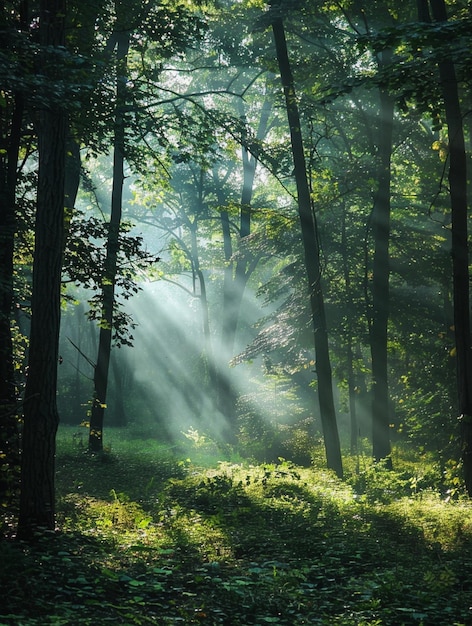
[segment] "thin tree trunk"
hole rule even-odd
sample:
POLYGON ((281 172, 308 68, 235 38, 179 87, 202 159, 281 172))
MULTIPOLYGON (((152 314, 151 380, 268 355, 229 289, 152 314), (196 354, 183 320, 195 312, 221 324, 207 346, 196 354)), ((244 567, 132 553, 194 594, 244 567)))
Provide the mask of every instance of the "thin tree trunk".
MULTIPOLYGON (((470 314, 467 196, 467 159, 464 136, 463 123, 454 64, 450 61, 445 61, 439 64, 440 79, 444 101, 448 131, 449 149, 449 184, 451 207, 452 233, 452 257, 454 320, 457 373, 458 401, 459 403, 463 469, 467 493, 472 497, 472 364, 470 314)), ((444 0, 429 0, 434 21, 447 22, 447 14, 444 0)))
MULTIPOLYGON (((35 231, 35 247, 33 273, 32 313, 28 369, 24 408, 24 424, 22 444, 21 488, 18 537, 29 538, 39 529, 53 530, 55 526, 55 438, 59 419, 56 401, 58 350, 60 319, 60 302, 64 215, 65 142, 67 123, 65 111, 58 105, 53 104, 39 112, 39 166, 35 231)), ((43 0, 40 4, 40 36, 42 46, 64 46, 64 40, 65 0, 43 0)), ((47 75, 48 69, 46 58, 43 70, 47 75)))
MULTIPOLYGON (((247 251, 240 249, 233 276, 233 262, 228 258, 231 270, 229 274, 230 279, 225 285, 222 336, 223 348, 226 354, 232 356, 241 304, 249 276, 247 270, 249 261, 247 251)), ((248 154, 247 149, 243 146, 242 150, 243 172, 243 186, 241 196, 241 205, 239 235, 240 241, 249 236, 251 229, 251 204, 256 165, 256 160, 248 154)))
MULTIPOLYGON (((216 398, 217 407, 225 423, 222 436, 225 441, 234 444, 237 440, 237 429, 235 413, 236 397, 230 381, 228 364, 232 354, 237 324, 234 317, 235 311, 233 292, 235 288, 235 281, 233 276, 234 266, 229 215, 227 211, 221 211, 221 218, 224 252, 226 264, 224 272, 222 329, 221 334, 221 343, 216 366, 215 376, 217 381, 216 398)), ((222 204, 225 199, 221 199, 222 204)))
POLYGON ((300 123, 293 78, 290 66, 283 22, 279 17, 275 17, 272 25, 277 57, 285 98, 290 131, 298 197, 298 205, 308 282, 313 325, 320 410, 328 467, 336 472, 340 478, 343 474, 341 452, 334 403, 326 321, 323 296, 321 286, 321 277, 320 254, 317 229, 306 172, 306 165, 300 123))
MULTIPOLYGON (((232 252, 228 222, 226 213, 226 225, 222 214, 222 223, 225 240, 229 239, 229 245, 225 245, 225 258, 230 269, 229 274, 229 280, 225 282, 222 336, 223 350, 232 357, 233 350, 240 313, 241 306, 246 286, 254 268, 251 264, 251 258, 246 251, 241 250, 233 272, 232 252)), ((250 153, 246 145, 245 137, 242 137, 242 145, 243 181, 241 193, 241 206, 239 232, 240 241, 251 235, 252 200, 257 163, 257 159, 250 153)), ((270 101, 266 98, 263 103, 256 138, 260 140, 266 135, 271 106, 270 101)), ((241 111, 241 116, 244 120, 244 111, 241 111)))
POLYGON ((115 293, 115 285, 119 244, 119 234, 122 211, 122 195, 124 179, 124 158, 125 124, 123 107, 126 99, 126 92, 127 56, 129 48, 129 31, 123 30, 115 32, 117 51, 116 106, 115 117, 112 195, 111 210, 104 271, 102 283, 102 311, 100 324, 98 354, 94 374, 94 394, 91 413, 89 437, 89 451, 94 452, 101 452, 103 448, 103 429, 104 415, 106 407, 113 325, 113 312, 115 293))
POLYGON ((202 316, 202 325, 204 342, 203 349, 203 359, 208 379, 212 388, 215 388, 217 379, 216 370, 214 366, 214 361, 210 323, 209 305, 207 295, 205 276, 200 266, 197 236, 197 219, 195 216, 195 221, 189 224, 191 240, 191 254, 193 278, 193 288, 194 294, 198 294, 202 316))
POLYGON ((356 397, 356 375, 354 369, 353 340, 353 328, 352 317, 354 314, 354 305, 351 290, 350 266, 347 245, 347 236, 346 213, 344 206, 342 221, 342 245, 343 271, 348 309, 346 323, 346 350, 347 372, 348 394, 350 422, 350 448, 351 454, 357 453, 358 445, 358 427, 356 397))
POLYGON ((251 273, 249 269, 250 259, 248 255, 248 251, 243 249, 244 244, 243 240, 251 234, 251 205, 256 165, 256 160, 248 152, 247 148, 242 145, 243 181, 241 196, 241 203, 239 233, 240 244, 236 264, 232 259, 231 237, 229 228, 228 213, 222 214, 222 225, 225 244, 225 251, 230 251, 225 256, 227 264, 225 271, 223 297, 223 308, 220 357, 218 380, 217 399, 219 411, 226 420, 225 438, 231 443, 235 443, 237 431, 236 418, 236 394, 231 383, 228 364, 233 355, 237 330, 244 293, 251 273))
MULTIPOLYGON (((376 460, 389 459, 391 454, 390 431, 387 342, 389 310, 389 253, 391 194, 391 163, 394 102, 392 97, 383 90, 380 93, 379 155, 380 164, 378 183, 379 187, 375 198, 372 216, 372 226, 375 249, 374 253, 372 287, 372 318, 370 328, 370 336, 372 363, 373 395, 372 417, 373 421, 373 456, 376 460)), ((385 58, 381 58, 381 63, 385 65, 385 58)))
MULTIPOLYGON (((241 141, 242 145, 243 180, 241 194, 241 207, 240 212, 239 235, 240 246, 238 259, 234 263, 228 212, 222 211, 221 218, 226 266, 224 277, 222 327, 221 336, 221 344, 219 352, 219 364, 217 398, 219 410, 226 420, 227 426, 226 431, 229 442, 235 442, 237 433, 236 416, 236 393, 232 387, 229 372, 228 364, 234 354, 234 348, 241 308, 247 284, 255 268, 255 264, 248 250, 243 249, 245 239, 251 234, 252 200, 257 163, 255 156, 250 153, 246 144, 247 137, 243 136, 241 141)), ((262 105, 261 114, 255 139, 261 139, 266 135, 271 106, 270 100, 266 98, 262 105)), ((241 110, 241 118, 245 120, 244 110, 241 110)))

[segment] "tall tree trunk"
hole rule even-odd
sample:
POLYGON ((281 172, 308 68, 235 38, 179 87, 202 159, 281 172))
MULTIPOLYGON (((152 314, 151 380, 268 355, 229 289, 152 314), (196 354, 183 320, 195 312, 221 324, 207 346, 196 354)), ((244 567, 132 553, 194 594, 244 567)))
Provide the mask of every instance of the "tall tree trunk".
POLYGON ((111 348, 113 328, 113 313, 115 294, 115 286, 119 245, 119 235, 122 212, 122 197, 124 178, 124 157, 125 129, 124 108, 127 92, 126 84, 127 68, 127 58, 129 47, 129 32, 121 22, 123 30, 115 30, 117 63, 115 125, 113 147, 113 172, 111 210, 102 285, 102 307, 99 336, 98 354, 94 374, 94 394, 91 413, 89 437, 89 451, 94 452, 101 452, 103 448, 103 430, 104 414, 106 407, 111 348))
MULTIPOLYGON (((231 252, 226 258, 227 265, 225 270, 223 296, 223 308, 219 370, 217 395, 218 409, 226 421, 225 439, 234 444, 237 438, 236 409, 237 396, 231 381, 228 364, 234 354, 234 347, 242 302, 248 281, 252 272, 248 250, 244 250, 245 243, 244 239, 250 235, 251 229, 251 205, 254 179, 256 167, 256 160, 248 152, 244 145, 242 149, 243 173, 243 184, 241 198, 238 259, 234 263, 231 252)), ((222 223, 224 238, 229 243, 228 250, 232 250, 228 216, 222 214, 222 223)))
MULTIPOLYGON (((226 418, 227 426, 227 440, 236 441, 236 393, 232 387, 229 372, 228 363, 234 355, 234 347, 243 299, 247 284, 256 266, 256 262, 244 247, 247 242, 243 241, 251 234, 252 200, 257 163, 256 157, 250 153, 247 144, 247 137, 243 129, 241 153, 243 168, 243 179, 241 193, 241 205, 239 219, 239 243, 238 258, 234 262, 228 211, 222 211, 221 218, 226 266, 224 276, 222 325, 219 355, 218 387, 217 391, 219 411, 226 418)), ((262 105, 256 138, 260 140, 266 135, 271 106, 270 100, 266 97, 262 105)), ((245 113, 242 108, 239 115, 245 125, 245 113)))
POLYGON ((284 28, 282 19, 275 16, 272 26, 278 63, 284 92, 290 132, 298 197, 298 206, 308 282, 313 325, 320 410, 328 467, 336 472, 339 477, 343 475, 341 452, 334 403, 326 321, 321 282, 320 254, 317 227, 312 205, 307 177, 300 121, 294 84, 288 54, 284 28))
MULTIPOLYGON (((19 441, 17 407, 16 408, 17 392, 14 369, 13 346, 11 328, 13 313, 13 299, 14 241, 16 229, 15 205, 18 159, 20 146, 24 104, 22 95, 14 94, 11 98, 6 96, 6 104, 0 125, 0 284, 0 500, 5 501, 5 497, 19 481, 19 441)), ((27 27, 27 2, 21 2, 19 9, 19 23, 21 30, 25 31, 27 27)))
MULTIPOLYGON (((225 283, 222 337, 223 349, 232 357, 237 328, 240 315, 240 309, 247 283, 254 269, 253 259, 247 250, 240 249, 236 264, 231 260, 232 250, 229 228, 223 222, 223 231, 230 244, 225 249, 225 259, 230 269, 228 279, 225 283)), ((242 147, 241 151, 243 168, 243 179, 241 193, 241 202, 239 232, 240 242, 244 245, 244 240, 251 234, 252 200, 257 163, 256 157, 251 154, 247 146, 247 136, 241 138, 242 147)), ((266 135, 271 107, 270 99, 265 98, 262 107, 256 136, 256 140, 262 140, 266 135)), ((241 109, 241 118, 245 123, 245 114, 241 109)))
POLYGON ((247 271, 249 263, 248 251, 243 249, 244 239, 250 235, 251 229, 251 204, 256 165, 256 160, 248 153, 247 148, 242 146, 243 182, 241 198, 239 237, 241 244, 236 264, 230 258, 226 260, 230 268, 229 281, 225 282, 222 335, 222 341, 224 350, 231 358, 233 350, 241 304, 249 276, 247 271))
POLYGON ((17 391, 14 370, 13 347, 11 329, 13 310, 13 274, 14 240, 16 228, 15 209, 15 199, 17 179, 17 166, 21 135, 21 128, 23 113, 23 104, 21 96, 17 95, 12 101, 12 113, 8 124, 9 128, 2 129, 2 142, 5 146, 0 155, 0 499, 3 499, 18 480, 19 450, 18 418, 16 409, 17 391))
MULTIPOLYGON (((29 538, 39 529, 53 530, 55 526, 55 438, 59 419, 56 401, 58 350, 60 319, 60 300, 64 218, 65 141, 67 126, 66 113, 58 104, 53 103, 39 113, 38 138, 39 142, 39 162, 33 274, 32 313, 28 369, 24 408, 24 424, 22 444, 21 488, 18 537, 29 538)), ((51 69, 48 65, 47 47, 65 45, 65 0, 42 0, 40 4, 40 37, 43 48, 43 73, 47 76, 51 69)))
POLYGON ((346 323, 346 358, 349 408, 350 422, 350 448, 351 454, 355 454, 358 449, 358 442, 359 432, 357 415, 356 394, 356 376, 354 368, 353 339, 353 326, 354 304, 352 296, 351 287, 350 265, 348 253, 346 216, 346 211, 344 206, 342 218, 342 248, 343 272, 346 294, 346 300, 348 305, 346 323))
MULTIPOLYGON (((241 300, 244 288, 240 285, 236 287, 233 274, 234 268, 233 253, 229 215, 228 211, 221 211, 221 222, 223 237, 224 254, 226 263, 224 272, 222 325, 220 349, 218 351, 218 363, 216 363, 215 377, 217 381, 216 398, 217 408, 225 422, 222 436, 225 441, 232 444, 236 443, 237 437, 236 410, 235 412, 236 398, 235 393, 231 384, 228 365, 232 355, 237 326, 236 309, 240 309, 235 303, 234 289, 238 289, 241 300)), ((221 205, 225 200, 221 198, 221 205)))
POLYGON ((191 243, 190 249, 191 255, 193 282, 193 290, 194 294, 198 294, 202 315, 202 322, 204 342, 203 355, 204 366, 212 389, 215 389, 217 384, 216 369, 214 365, 214 361, 210 323, 209 305, 207 295, 205 276, 200 266, 197 231, 198 231, 198 216, 202 214, 204 209, 204 169, 200 170, 196 209, 193 221, 189 220, 188 226, 190 231, 191 243))
MULTIPOLYGON (((370 337, 372 364, 373 394, 372 416, 373 422, 373 456, 376 460, 391 459, 390 431, 387 342, 389 310, 389 253, 391 194, 391 163, 394 102, 392 97, 382 90, 380 94, 379 153, 379 166, 378 187, 372 213, 372 228, 375 247, 372 274, 372 317, 370 325, 370 337)), ((389 53, 383 52, 380 62, 381 66, 388 63, 389 53)))
MULTIPOLYGON (((458 398, 460 417, 460 431, 462 443, 462 457, 465 482, 468 494, 472 497, 472 364, 470 314, 467 196, 467 163, 462 116, 458 92, 458 88, 454 64, 450 61, 445 61, 439 64, 440 79, 445 107, 449 146, 449 171, 448 175, 451 205, 452 237, 451 245, 452 249, 453 292, 458 398)), ((447 22, 447 14, 444 0, 430 0, 432 15, 436 22, 447 22)))

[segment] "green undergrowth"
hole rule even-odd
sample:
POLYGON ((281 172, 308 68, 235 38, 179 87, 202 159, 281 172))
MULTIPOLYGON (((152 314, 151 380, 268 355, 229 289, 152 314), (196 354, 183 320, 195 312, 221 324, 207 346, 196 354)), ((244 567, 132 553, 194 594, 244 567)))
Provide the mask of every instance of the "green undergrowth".
POLYGON ((472 507, 466 500, 444 502, 444 496, 431 489, 419 489, 414 477, 431 470, 409 475, 404 471, 385 474, 384 469, 354 463, 344 482, 318 467, 301 468, 281 459, 278 464, 251 464, 230 458, 217 462, 223 453, 195 436, 186 449, 172 450, 153 442, 116 440, 105 454, 91 457, 66 428, 59 440, 57 484, 58 496, 58 531, 29 545, 5 538, 0 544, 1 626, 117 624, 163 624, 286 625, 399 626, 406 625, 464 626, 472 624, 472 507))

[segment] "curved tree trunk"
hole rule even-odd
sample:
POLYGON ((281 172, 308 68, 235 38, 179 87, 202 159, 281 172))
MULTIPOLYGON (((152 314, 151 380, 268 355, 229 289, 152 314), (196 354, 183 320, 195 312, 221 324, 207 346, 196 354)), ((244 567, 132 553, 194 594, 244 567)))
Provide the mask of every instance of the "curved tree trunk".
POLYGON ((285 98, 290 131, 298 197, 298 206, 304 250, 313 325, 320 410, 328 467, 336 472, 340 478, 343 474, 342 461, 333 394, 327 330, 321 279, 320 254, 317 227, 312 205, 306 171, 306 165, 300 123, 293 78, 290 66, 283 23, 281 18, 275 17, 272 25, 277 57, 285 98))

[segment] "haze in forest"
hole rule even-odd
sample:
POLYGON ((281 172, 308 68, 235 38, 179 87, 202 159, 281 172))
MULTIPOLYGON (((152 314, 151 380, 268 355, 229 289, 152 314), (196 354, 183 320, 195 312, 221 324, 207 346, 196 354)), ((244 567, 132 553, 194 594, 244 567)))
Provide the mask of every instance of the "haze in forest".
POLYGON ((0 11, 7 43, 0 49, 6 64, 1 91, 0 204, 0 401, 6 421, 0 459, 21 497, 19 526, 27 537, 34 525, 54 529, 54 446, 59 422, 86 432, 83 443, 94 457, 106 454, 107 429, 115 428, 175 445, 189 432, 212 438, 222 449, 260 460, 285 458, 308 467, 319 456, 338 479, 361 452, 392 470, 396 449, 432 454, 441 481, 458 482, 472 495, 472 369, 469 266, 470 176, 470 12, 466 3, 439 0, 414 3, 288 2, 151 3, 147 2, 64 3, 64 8, 45 0, 40 3, 10 3, 0 11), (31 323, 24 337, 21 332, 26 317, 31 323))
MULTIPOLYGON (((202 434, 220 441, 224 418, 216 410, 203 383, 202 370, 204 363, 201 313, 198 300, 187 295, 178 287, 162 281, 140 283, 140 292, 126 303, 125 311, 131 315, 136 326, 132 331, 132 345, 114 349, 109 398, 104 427, 126 426, 137 434, 175 442, 190 429, 197 429, 202 434)), ((60 385, 80 370, 81 403, 71 407, 70 399, 58 400, 63 421, 72 425, 87 421, 88 403, 92 393, 90 377, 93 373, 91 366, 70 342, 81 343, 84 354, 92 354, 96 331, 86 319, 81 306, 82 315, 74 313, 63 318, 60 346, 63 361, 59 370, 60 385)), ((251 366, 234 368, 233 379, 237 381, 238 390, 243 394, 250 392, 260 374, 261 364, 257 362, 251 366)), ((248 327, 254 322, 257 309, 254 303, 248 302, 244 308, 246 315, 243 323, 248 327)))

